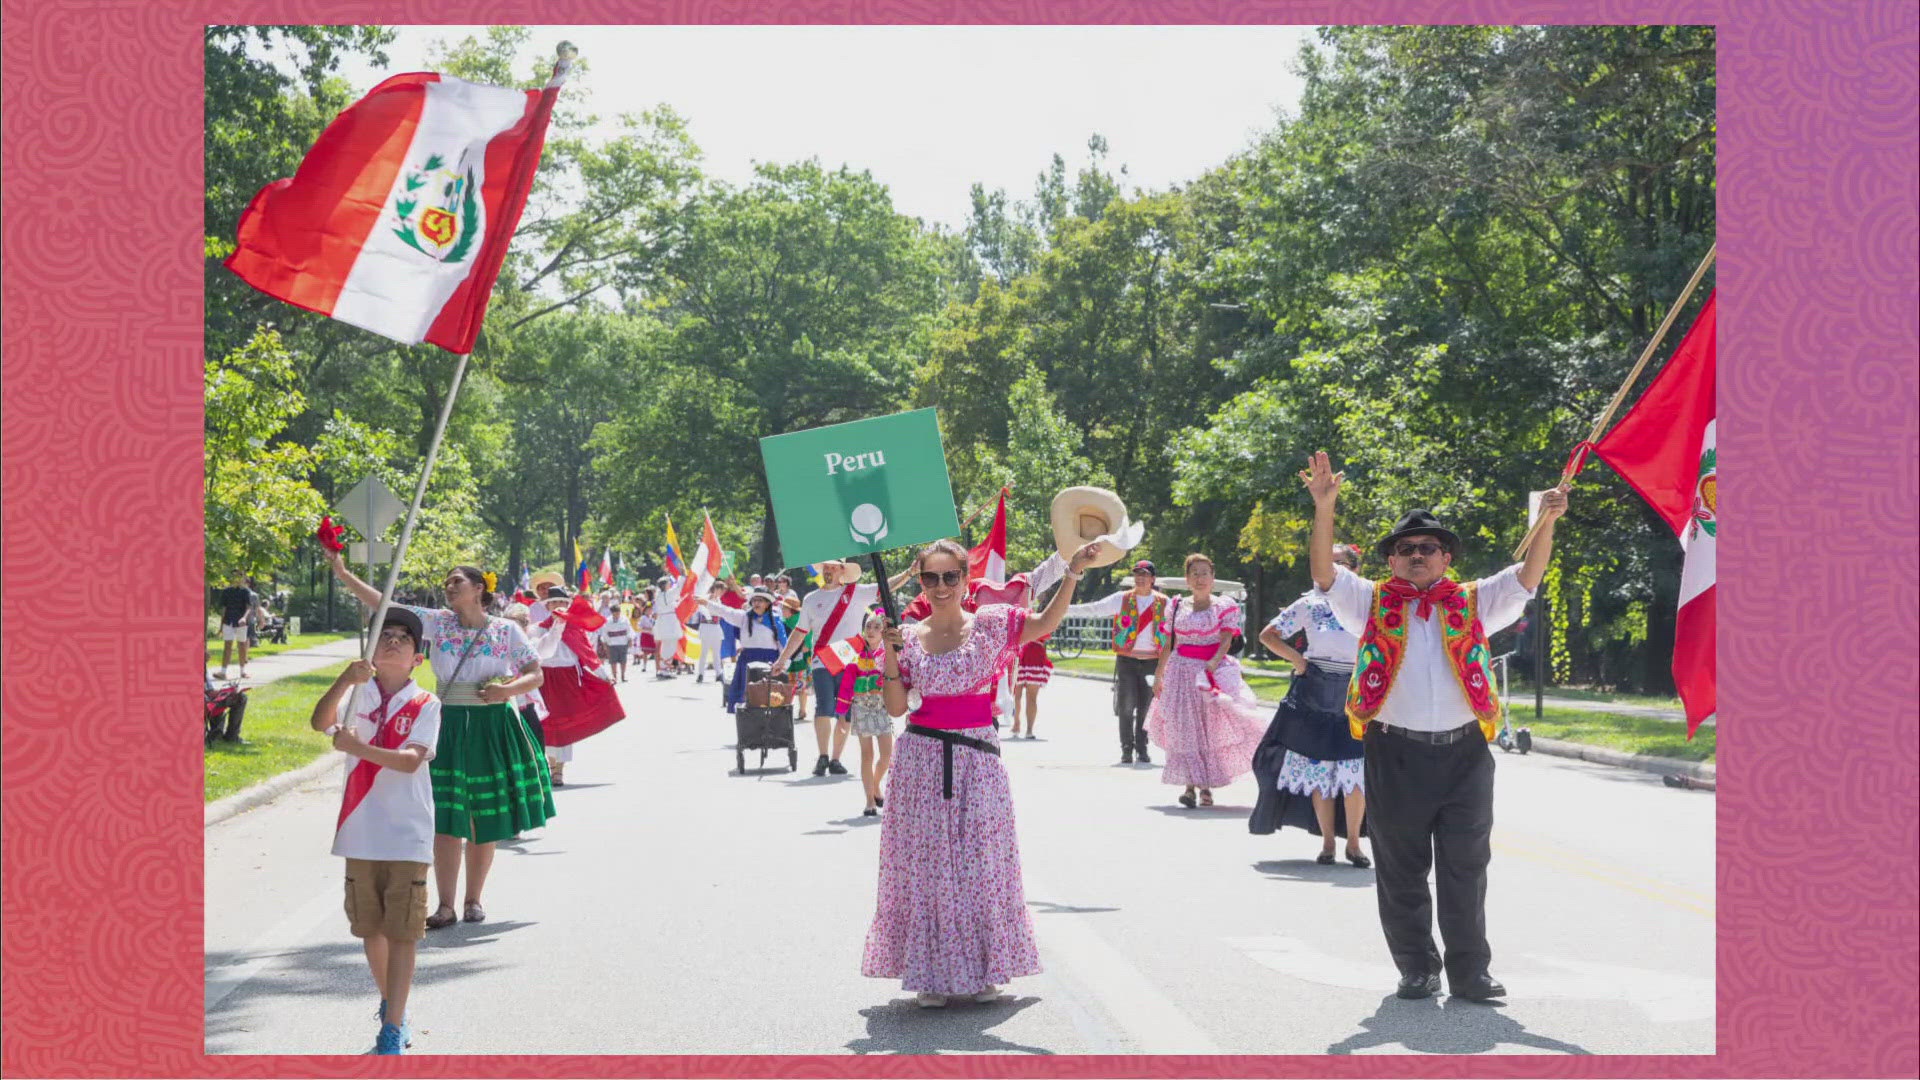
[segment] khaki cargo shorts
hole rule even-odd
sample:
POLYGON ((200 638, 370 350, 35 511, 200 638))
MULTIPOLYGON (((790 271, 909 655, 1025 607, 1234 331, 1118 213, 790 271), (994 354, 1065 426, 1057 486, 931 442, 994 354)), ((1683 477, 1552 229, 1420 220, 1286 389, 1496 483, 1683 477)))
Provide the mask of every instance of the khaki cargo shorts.
POLYGON ((431 865, 427 863, 367 860, 347 858, 345 874, 345 909, 353 935, 362 939, 379 935, 394 940, 417 941, 425 937, 427 910, 427 891, 431 865))

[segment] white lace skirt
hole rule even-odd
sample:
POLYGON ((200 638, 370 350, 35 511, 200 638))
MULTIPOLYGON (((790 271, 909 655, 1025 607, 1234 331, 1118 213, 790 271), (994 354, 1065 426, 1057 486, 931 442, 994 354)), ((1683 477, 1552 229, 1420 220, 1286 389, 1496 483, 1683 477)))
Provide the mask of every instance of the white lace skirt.
POLYGON ((1296 794, 1305 795, 1317 794, 1326 797, 1339 797, 1350 791, 1363 791, 1363 758, 1337 761, 1321 761, 1305 757, 1292 751, 1287 751, 1278 776, 1278 787, 1296 794))

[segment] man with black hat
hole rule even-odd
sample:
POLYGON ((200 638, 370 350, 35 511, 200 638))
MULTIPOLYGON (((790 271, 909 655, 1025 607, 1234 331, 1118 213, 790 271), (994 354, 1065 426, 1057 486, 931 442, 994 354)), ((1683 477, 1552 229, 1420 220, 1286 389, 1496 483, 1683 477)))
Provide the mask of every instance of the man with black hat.
POLYGON ((1148 681, 1158 666, 1160 654, 1169 642, 1169 597, 1155 588, 1155 566, 1150 560, 1140 559, 1133 566, 1133 589, 1116 592, 1098 601, 1068 607, 1068 616, 1112 618, 1112 647, 1115 655, 1114 698, 1121 745, 1121 764, 1151 764, 1145 722, 1153 697, 1148 681))
POLYGON ((1550 559, 1554 522, 1567 510, 1566 486, 1545 493, 1539 510, 1544 523, 1522 562, 1464 586, 1446 576, 1460 549, 1459 538, 1425 509, 1409 511, 1376 547, 1393 571, 1388 581, 1375 583, 1334 562, 1334 509, 1343 474, 1333 473, 1327 453, 1317 452, 1303 476, 1316 506, 1310 550, 1313 579, 1344 626, 1364 628, 1346 707, 1351 732, 1365 744, 1364 778, 1376 871, 1376 893, 1383 931, 1401 977, 1396 994, 1403 998, 1425 998, 1439 991, 1443 966, 1451 993, 1475 1002, 1503 998, 1507 990, 1488 973, 1491 953, 1486 937, 1485 900, 1493 811, 1494 760, 1487 746, 1497 732, 1500 707, 1493 686, 1487 637, 1517 620, 1540 583, 1550 559), (1436 884, 1439 928, 1446 947, 1444 962, 1433 941, 1434 901, 1426 882, 1431 868, 1436 884))

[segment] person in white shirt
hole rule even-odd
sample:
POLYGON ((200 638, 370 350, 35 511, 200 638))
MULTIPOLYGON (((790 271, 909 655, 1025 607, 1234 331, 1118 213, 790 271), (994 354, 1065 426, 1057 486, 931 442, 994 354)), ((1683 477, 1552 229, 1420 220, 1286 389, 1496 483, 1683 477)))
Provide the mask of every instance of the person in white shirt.
POLYGON ((708 590, 707 603, 693 611, 689 618, 689 625, 697 631, 700 642, 700 656, 695 666, 697 683, 703 683, 708 669, 713 670, 717 682, 725 683, 722 660, 723 630, 728 624, 707 610, 708 605, 719 605, 727 587, 724 583, 716 582, 708 590))
POLYGON ((663 577, 658 580, 653 606, 654 632, 657 649, 657 662, 656 679, 668 679, 679 673, 680 667, 676 658, 680 650, 682 631, 676 608, 679 596, 679 588, 676 579, 663 577))
POLYGON ((1485 899, 1492 827, 1494 763, 1487 745, 1497 733, 1499 705, 1492 685, 1487 637, 1517 620, 1537 588, 1550 562, 1554 524, 1567 510, 1566 484, 1544 494, 1539 511, 1543 524, 1521 563, 1464 586, 1446 576, 1461 545, 1427 510, 1411 510, 1375 548, 1392 570, 1387 582, 1371 582, 1334 562, 1333 515, 1343 475, 1333 471, 1326 452, 1315 452, 1303 477, 1316 506, 1310 548, 1313 579, 1342 625, 1360 631, 1360 642, 1346 706, 1351 731, 1362 738, 1379 911, 1390 953, 1401 974, 1397 996, 1422 999, 1438 991, 1443 966, 1450 993, 1475 1002, 1503 998, 1507 990, 1489 974, 1491 951, 1486 938, 1485 899), (1434 873, 1438 923, 1446 948, 1444 962, 1432 939, 1435 903, 1427 882, 1430 866, 1434 873))
POLYGON ((435 849, 435 799, 427 764, 434 756, 441 723, 441 702, 414 682, 412 672, 424 658, 422 621, 411 608, 391 607, 379 629, 372 662, 353 660, 315 705, 309 721, 314 730, 328 734, 348 759, 332 854, 345 859, 346 905, 351 934, 362 939, 364 952, 381 999, 374 1054, 401 1055, 411 1036, 407 1013, 418 943, 426 933, 427 887, 435 849))
MULTIPOLYGON (((737 628, 739 648, 730 680, 723 696, 723 703, 728 712, 735 712, 744 704, 746 683, 750 665, 757 663, 773 664, 789 637, 784 620, 774 611, 772 596, 764 589, 756 588, 751 591, 746 608, 733 608, 718 600, 708 601, 705 613, 737 628)), ((778 665, 769 669, 778 672, 778 665)))
MULTIPOLYGON (((1263 646, 1293 665, 1293 678, 1255 755, 1254 770, 1261 794, 1249 821, 1249 832, 1264 835, 1291 824, 1323 838, 1318 864, 1333 864, 1336 836, 1347 836, 1346 859, 1363 870, 1372 864, 1358 844, 1364 825, 1363 744, 1352 736, 1343 706, 1358 648, 1359 638, 1340 623, 1323 593, 1309 590, 1277 615, 1259 634, 1263 646), (1295 650, 1286 640, 1304 633, 1305 653, 1295 650)), ((1334 547, 1334 560, 1354 572, 1359 568, 1359 552, 1348 544, 1334 547)))
POLYGON ((605 655, 616 681, 622 683, 626 682, 629 649, 633 641, 634 629, 632 623, 626 618, 622 606, 608 601, 602 606, 602 614, 607 620, 596 633, 597 643, 604 648, 605 655))
POLYGON ((1070 606, 1068 616, 1111 618, 1112 622, 1112 648, 1115 655, 1114 682, 1114 704, 1119 726, 1122 764, 1152 765, 1146 723, 1153 699, 1149 682, 1169 641, 1169 597, 1155 588, 1155 566, 1144 558, 1133 564, 1133 589, 1113 593, 1098 601, 1070 606))
MULTIPOLYGON (((810 634, 815 652, 809 667, 814 697, 814 720, 819 756, 812 775, 847 775, 848 770, 838 761, 851 728, 838 715, 839 678, 819 658, 818 651, 843 640, 860 636, 868 609, 879 599, 879 584, 858 584, 862 571, 857 561, 827 561, 819 564, 826 584, 801 600, 798 619, 776 662, 775 671, 782 670, 810 634)), ((889 581, 892 589, 900 589, 912 575, 909 569, 889 581)))

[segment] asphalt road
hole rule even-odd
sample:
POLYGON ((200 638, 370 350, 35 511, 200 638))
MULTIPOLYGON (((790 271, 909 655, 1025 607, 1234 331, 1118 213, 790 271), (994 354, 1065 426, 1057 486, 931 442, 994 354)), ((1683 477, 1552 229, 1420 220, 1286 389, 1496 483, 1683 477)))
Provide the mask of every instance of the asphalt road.
MULTIPOLYGON (((1153 768, 1119 766, 1107 684, 1062 678, 1042 693, 1044 737, 1007 745, 1031 909, 1046 973, 1014 982, 1003 1003, 919 1010, 895 983, 862 978, 858 961, 874 898, 878 821, 862 818, 857 777, 811 778, 811 725, 802 730, 802 770, 734 775, 733 731, 712 683, 643 679, 622 687, 630 718, 581 745, 548 827, 502 846, 485 898, 489 921, 430 933, 422 949, 413 1002, 417 1053, 1170 1054, 1478 1053, 1709 1054, 1714 1050, 1714 796, 1665 788, 1655 776, 1564 759, 1499 755, 1489 917, 1495 973, 1512 991, 1505 1006, 1399 1000, 1376 918, 1371 871, 1313 863, 1319 840, 1294 830, 1261 838, 1245 831, 1256 789, 1249 777, 1216 792, 1219 807, 1189 812, 1153 768)), ((341 863, 328 854, 340 780, 334 775, 206 830, 207 1049, 211 1053, 363 1053, 373 1042, 375 992, 342 911, 341 863)))

